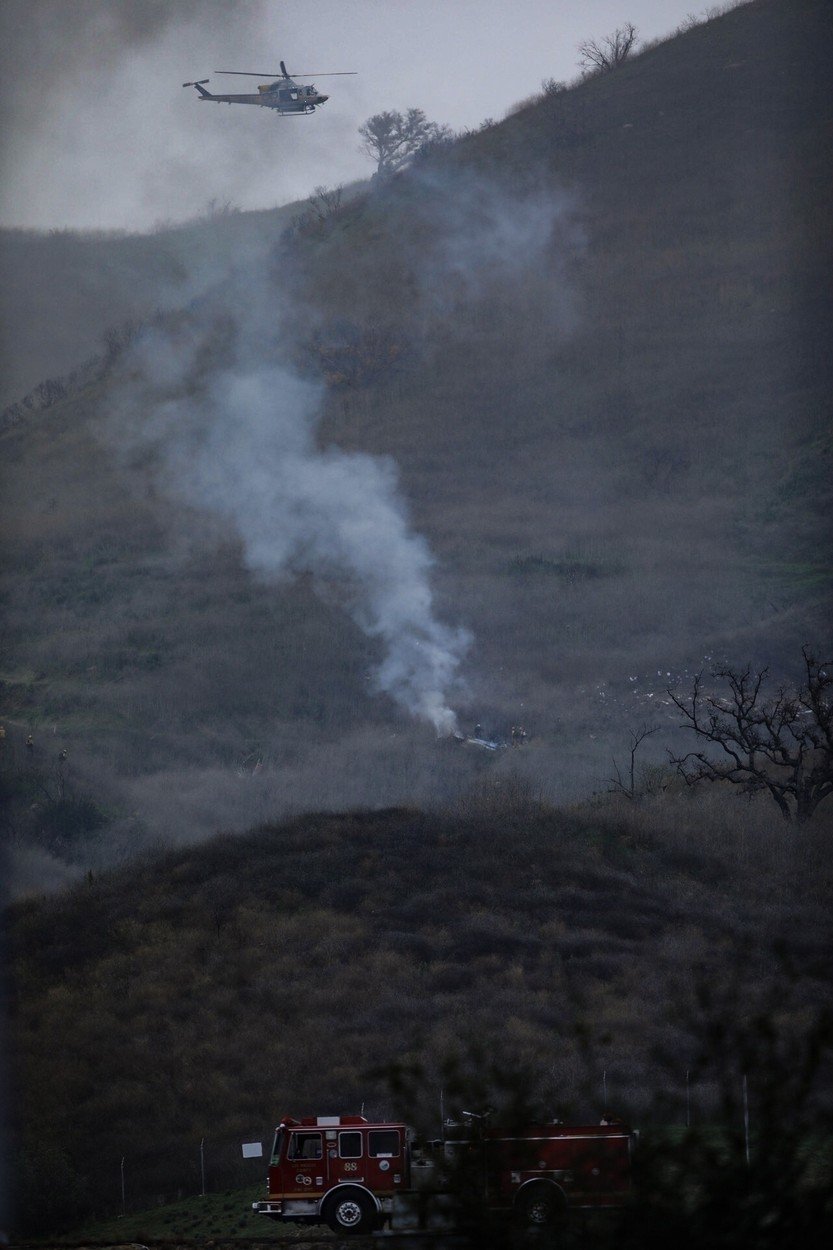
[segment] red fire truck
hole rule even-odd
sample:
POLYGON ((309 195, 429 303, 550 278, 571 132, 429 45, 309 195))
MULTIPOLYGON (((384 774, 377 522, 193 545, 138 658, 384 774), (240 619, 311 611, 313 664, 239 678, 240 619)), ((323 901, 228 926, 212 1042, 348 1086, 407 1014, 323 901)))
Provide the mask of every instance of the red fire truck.
POLYGON ((361 1116, 283 1118, 276 1131, 268 1175, 268 1200, 253 1203, 253 1210, 281 1221, 311 1224, 322 1222, 338 1233, 369 1232, 391 1222, 392 1227, 425 1226, 433 1211, 453 1204, 454 1177, 465 1167, 486 1209, 511 1215, 530 1226, 549 1226, 569 1209, 622 1206, 630 1187, 630 1159, 637 1135, 620 1122, 606 1120, 593 1125, 546 1124, 511 1133, 494 1127, 474 1131, 467 1125, 450 1126, 443 1140, 420 1144, 405 1123, 371 1123, 361 1116))

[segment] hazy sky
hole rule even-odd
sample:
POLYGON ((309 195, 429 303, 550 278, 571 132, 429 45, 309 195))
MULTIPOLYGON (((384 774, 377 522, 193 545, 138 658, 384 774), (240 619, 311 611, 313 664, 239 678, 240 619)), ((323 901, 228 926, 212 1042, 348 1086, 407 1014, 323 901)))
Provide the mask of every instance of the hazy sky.
MULTIPOLYGON (((645 39, 667 34, 691 12, 702 13, 702 0, 0 0, 0 102, 3 113, 0 225, 145 229, 197 215, 213 200, 246 208, 268 207, 307 195, 316 184, 334 185, 371 174, 373 166, 359 151, 358 126, 375 112, 416 106, 456 130, 502 117, 513 104, 539 89, 544 78, 568 80, 576 76, 579 40, 603 35, 630 19, 645 39), (355 70, 357 77, 322 79, 317 84, 332 98, 312 116, 283 118, 268 110, 203 103, 182 81, 210 76, 216 68, 276 72, 281 58, 294 73, 355 70)), ((208 90, 254 90, 254 79, 213 78, 208 90)))

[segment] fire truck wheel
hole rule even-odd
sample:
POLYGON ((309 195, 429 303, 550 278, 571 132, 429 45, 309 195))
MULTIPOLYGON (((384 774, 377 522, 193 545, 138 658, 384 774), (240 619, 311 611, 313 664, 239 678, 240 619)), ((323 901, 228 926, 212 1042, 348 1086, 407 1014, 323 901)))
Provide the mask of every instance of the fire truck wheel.
POLYGON ((523 1224, 530 1227, 547 1227, 553 1225, 563 1212, 564 1206, 562 1195, 556 1187, 548 1183, 538 1182, 526 1187, 518 1198, 516 1208, 518 1216, 523 1224))
POLYGON ((359 1190, 346 1189, 328 1199, 323 1212, 326 1223, 335 1233, 365 1233, 371 1231, 376 1227, 378 1215, 374 1204, 368 1195, 359 1190))

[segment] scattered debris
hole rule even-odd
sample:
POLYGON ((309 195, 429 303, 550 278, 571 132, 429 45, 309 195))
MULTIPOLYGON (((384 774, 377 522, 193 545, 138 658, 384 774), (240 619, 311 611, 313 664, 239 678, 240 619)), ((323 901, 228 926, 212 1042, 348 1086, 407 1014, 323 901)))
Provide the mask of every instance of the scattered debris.
POLYGON ((453 735, 454 740, 462 745, 479 747, 479 748, 491 751, 498 751, 506 747, 506 743, 477 736, 467 736, 456 731, 453 735))

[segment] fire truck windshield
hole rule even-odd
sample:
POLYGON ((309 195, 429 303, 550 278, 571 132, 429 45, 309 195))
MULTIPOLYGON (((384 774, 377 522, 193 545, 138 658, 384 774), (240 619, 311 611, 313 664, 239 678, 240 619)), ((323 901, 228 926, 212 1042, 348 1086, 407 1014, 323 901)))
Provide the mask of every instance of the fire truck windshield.
POLYGON ((270 1161, 273 1166, 279 1164, 281 1147, 283 1136, 283 1128, 278 1128, 276 1131, 272 1151, 271 1159, 270 1161))

